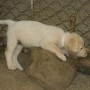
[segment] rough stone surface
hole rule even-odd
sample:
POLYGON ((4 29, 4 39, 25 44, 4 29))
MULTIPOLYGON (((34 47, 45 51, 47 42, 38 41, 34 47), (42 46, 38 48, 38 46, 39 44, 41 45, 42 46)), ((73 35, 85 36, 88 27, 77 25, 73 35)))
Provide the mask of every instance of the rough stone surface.
POLYGON ((35 78, 39 81, 40 81, 45 84, 46 87, 50 88, 50 90, 62 90, 69 86, 74 78, 76 74, 76 68, 71 64, 67 62, 63 62, 55 55, 49 51, 39 48, 31 48, 30 51, 30 55, 29 59, 32 61, 30 65, 27 69, 27 74, 35 78))
MULTIPOLYGON (((7 69, 6 64, 5 57, 4 56, 4 52, 3 54, 1 48, 0 51, 0 90, 46 90, 43 88, 44 87, 40 85, 37 81, 37 80, 32 79, 34 78, 29 77, 23 72, 18 70, 12 71, 7 69)), ((24 59, 23 57, 26 57, 25 54, 21 54, 20 56, 20 60, 21 58, 23 62, 24 59)))
POLYGON ((78 73, 76 77, 72 83, 69 88, 65 89, 68 90, 90 90, 90 75, 87 75, 82 73, 78 73))

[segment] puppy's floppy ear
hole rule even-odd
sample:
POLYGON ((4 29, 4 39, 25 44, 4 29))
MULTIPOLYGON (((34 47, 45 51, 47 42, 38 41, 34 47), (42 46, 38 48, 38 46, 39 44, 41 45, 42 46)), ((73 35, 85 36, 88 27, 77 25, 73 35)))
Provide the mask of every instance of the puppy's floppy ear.
POLYGON ((72 33, 70 36, 67 44, 67 48, 70 54, 74 54, 77 53, 78 43, 78 39, 76 34, 72 33))

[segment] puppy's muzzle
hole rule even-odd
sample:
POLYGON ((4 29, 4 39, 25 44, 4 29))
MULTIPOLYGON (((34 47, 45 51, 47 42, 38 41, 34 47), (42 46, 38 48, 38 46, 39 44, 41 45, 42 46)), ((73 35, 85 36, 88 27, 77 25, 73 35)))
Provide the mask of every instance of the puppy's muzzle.
POLYGON ((86 48, 84 48, 80 50, 77 54, 78 57, 87 57, 89 50, 86 48))

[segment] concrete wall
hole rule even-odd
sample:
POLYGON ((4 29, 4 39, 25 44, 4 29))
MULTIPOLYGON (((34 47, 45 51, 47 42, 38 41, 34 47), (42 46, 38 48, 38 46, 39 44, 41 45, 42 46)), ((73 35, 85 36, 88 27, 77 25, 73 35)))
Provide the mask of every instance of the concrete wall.
MULTIPOLYGON (((34 0, 34 20, 35 20, 48 24, 56 25, 56 26, 60 27, 66 31, 70 29, 70 16, 71 18, 73 14, 74 15, 76 16, 75 28, 76 32, 80 34, 84 38, 86 47, 90 48, 90 0, 34 0)), ((0 0, 0 19, 5 19, 22 20, 31 20, 32 18, 31 8, 30 4, 30 0, 0 0)), ((2 25, 1 27, 0 25, 0 37, 1 35, 0 41, 3 42, 3 41, 6 42, 4 38, 6 37, 5 35, 7 27, 2 25)))

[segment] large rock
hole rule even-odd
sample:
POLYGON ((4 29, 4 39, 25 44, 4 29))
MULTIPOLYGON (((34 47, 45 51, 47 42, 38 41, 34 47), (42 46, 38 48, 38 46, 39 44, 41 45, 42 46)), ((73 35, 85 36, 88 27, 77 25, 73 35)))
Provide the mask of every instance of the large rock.
POLYGON ((67 88, 70 84, 74 78, 77 72, 76 67, 71 64, 67 62, 63 62, 54 54, 46 50, 39 48, 31 48, 30 51, 29 56, 29 60, 30 58, 31 63, 27 69, 27 73, 28 75, 33 77, 37 79, 36 80, 40 81, 41 82, 45 85, 45 87, 49 88, 49 90, 65 90, 65 88, 67 88))

